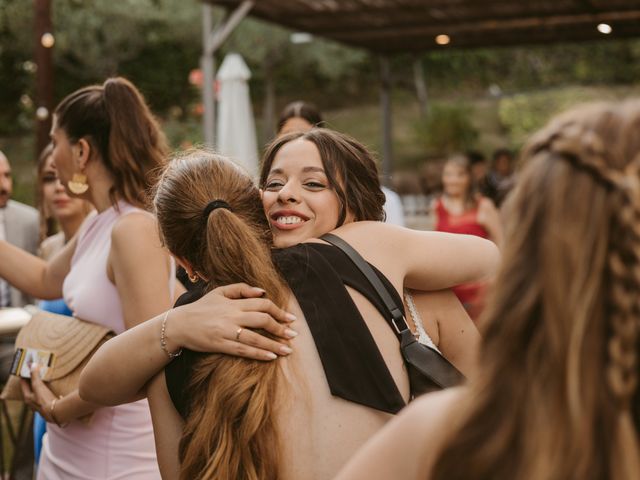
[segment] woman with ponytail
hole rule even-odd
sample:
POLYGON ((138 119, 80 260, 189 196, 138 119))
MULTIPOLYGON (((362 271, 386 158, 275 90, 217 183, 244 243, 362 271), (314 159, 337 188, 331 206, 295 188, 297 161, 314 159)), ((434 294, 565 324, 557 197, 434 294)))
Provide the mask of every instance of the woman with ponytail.
POLYGON ((342 480, 368 479, 499 480, 635 480, 640 479, 640 386, 640 101, 586 105, 560 116, 532 138, 523 155, 525 166, 505 207, 508 211, 503 265, 483 320, 485 327, 479 373, 467 387, 427 396, 406 411, 366 446, 338 478, 342 480))
MULTIPOLYGON (((88 218, 60 252, 46 262, 4 242, 0 242, 0 277, 33 296, 45 299, 63 298, 76 317, 106 326, 118 334, 133 326, 141 319, 150 317, 170 306, 173 299, 173 262, 158 241, 155 219, 145 209, 145 191, 155 182, 157 170, 165 163, 167 147, 162 133, 138 90, 124 78, 111 78, 102 85, 83 88, 65 97, 55 110, 51 135, 53 146, 52 155, 58 177, 70 196, 90 201, 98 213, 88 218)), ((117 407, 105 408, 81 399, 77 390, 58 399, 40 379, 36 366, 31 381, 23 380, 22 388, 26 403, 43 416, 48 424, 38 471, 38 480, 101 479, 156 479, 160 477, 157 465, 150 417, 146 400, 117 407), (94 413, 89 424, 78 419, 90 413, 94 413)))

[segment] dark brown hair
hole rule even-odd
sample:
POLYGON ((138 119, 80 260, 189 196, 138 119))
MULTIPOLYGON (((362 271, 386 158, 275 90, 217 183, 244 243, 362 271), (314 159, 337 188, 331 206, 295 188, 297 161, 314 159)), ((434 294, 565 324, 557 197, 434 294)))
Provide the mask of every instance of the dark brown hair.
POLYGON ((114 184, 110 192, 111 201, 115 205, 119 197, 138 207, 144 206, 148 189, 156 183, 158 167, 164 165, 168 151, 165 138, 142 95, 131 82, 121 77, 107 79, 102 86, 90 86, 80 89, 64 98, 55 109, 56 125, 64 131, 73 144, 83 138, 90 143, 114 179, 114 184))
POLYGON ((640 102, 584 106, 559 117, 533 138, 522 156, 526 166, 513 193, 505 205, 507 222, 503 266, 496 282, 497 287, 485 313, 482 364, 459 411, 458 426, 446 444, 434 468, 432 479, 441 480, 479 479, 562 480, 574 478, 584 480, 626 480, 637 477, 640 470, 638 435, 640 428, 640 396, 638 392, 640 337, 640 102))
POLYGON ((332 189, 336 192, 341 204, 341 210, 337 226, 343 225, 348 211, 354 215, 354 221, 383 221, 385 217, 383 208, 385 201, 385 197, 380 185, 377 166, 373 155, 359 142, 347 135, 328 129, 318 128, 305 133, 299 132, 290 133, 276 139, 267 147, 261 168, 260 185, 263 189, 275 158, 280 149, 289 142, 300 139, 312 142, 318 149, 327 178, 332 189))
POLYGON ((308 122, 313 127, 321 127, 323 122, 322 116, 317 108, 312 104, 301 101, 294 101, 285 106, 280 115, 277 127, 279 133, 287 121, 292 118, 301 118, 308 122))
MULTIPOLYGON (((207 280, 207 288, 239 282, 262 286, 268 297, 278 305, 284 306, 288 292, 271 259, 270 252, 272 237, 268 221, 264 213, 259 192, 249 175, 228 159, 202 150, 194 150, 172 161, 164 172, 156 189, 153 201, 163 240, 172 253, 188 261, 197 272, 207 280), (216 207, 207 216, 204 212, 209 203, 217 200, 225 202, 230 208, 216 207)), ((276 395, 279 379, 279 361, 263 362, 211 353, 196 362, 188 387, 190 406, 179 448, 182 479, 213 478, 224 480, 278 480, 280 446, 275 421, 276 395)))

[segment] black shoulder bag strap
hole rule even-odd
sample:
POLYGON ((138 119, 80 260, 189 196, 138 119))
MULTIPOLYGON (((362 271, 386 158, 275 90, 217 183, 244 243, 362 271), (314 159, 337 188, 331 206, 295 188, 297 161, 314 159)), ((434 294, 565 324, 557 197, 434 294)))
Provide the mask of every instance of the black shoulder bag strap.
POLYGON ((334 234, 326 234, 319 238, 340 249, 355 265, 367 279, 385 305, 390 314, 388 322, 395 332, 400 342, 401 349, 404 360, 435 385, 427 385, 412 377, 412 394, 416 395, 438 388, 448 388, 459 384, 464 380, 464 376, 436 350, 418 342, 406 323, 403 310, 394 300, 378 276, 364 258, 344 240, 334 234))

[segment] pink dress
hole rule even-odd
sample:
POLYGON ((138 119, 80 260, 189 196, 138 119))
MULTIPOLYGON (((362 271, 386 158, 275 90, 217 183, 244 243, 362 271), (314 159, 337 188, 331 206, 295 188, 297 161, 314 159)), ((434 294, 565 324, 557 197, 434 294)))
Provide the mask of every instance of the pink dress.
MULTIPOLYGON (((143 400, 121 406, 100 408, 94 414, 89 424, 74 420, 64 428, 48 423, 37 475, 38 480, 152 480, 161 479, 157 463, 151 418, 147 401, 143 400)), ((71 262, 71 269, 64 282, 63 289, 64 299, 76 317, 107 326, 117 333, 125 331, 121 302, 116 288, 107 275, 107 262, 111 245, 111 230, 120 216, 143 211, 121 201, 118 211, 113 207, 86 220, 79 231, 77 247, 71 262)))

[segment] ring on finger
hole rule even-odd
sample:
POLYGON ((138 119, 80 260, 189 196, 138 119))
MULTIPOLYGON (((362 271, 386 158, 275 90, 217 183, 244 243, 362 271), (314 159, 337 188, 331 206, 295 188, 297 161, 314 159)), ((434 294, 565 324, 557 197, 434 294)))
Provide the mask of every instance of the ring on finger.
POLYGON ((241 327, 237 329, 235 337, 236 341, 240 341, 239 340, 240 335, 244 329, 242 328, 244 327, 241 327))

